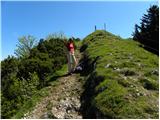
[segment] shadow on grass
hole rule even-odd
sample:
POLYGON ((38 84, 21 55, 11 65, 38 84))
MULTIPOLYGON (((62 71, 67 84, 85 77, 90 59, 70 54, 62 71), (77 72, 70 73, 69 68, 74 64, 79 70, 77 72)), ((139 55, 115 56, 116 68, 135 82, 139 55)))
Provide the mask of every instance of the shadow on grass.
POLYGON ((98 84, 104 80, 104 77, 102 76, 98 76, 96 70, 95 72, 96 67, 96 63, 100 58, 98 55, 96 58, 92 59, 91 60, 87 54, 84 54, 83 58, 81 59, 81 62, 85 63, 83 65, 83 70, 80 74, 80 76, 83 76, 85 80, 86 78, 84 85, 83 84, 84 90, 84 91, 81 95, 80 99, 81 103, 80 111, 84 119, 91 119, 102 118, 105 116, 103 115, 102 115, 92 102, 94 98, 97 93, 96 94, 95 88, 98 84))
POLYGON ((45 88, 46 87, 51 85, 51 82, 53 82, 60 78, 70 76, 67 74, 63 74, 65 75, 55 75, 50 78, 46 83, 46 84, 45 88))
POLYGON ((104 117, 95 106, 95 104, 93 104, 93 102, 94 98, 97 94, 95 90, 96 86, 100 84, 99 83, 103 81, 104 79, 104 77, 102 76, 97 76, 97 74, 94 70, 89 76, 86 81, 83 87, 84 87, 85 90, 84 91, 81 96, 80 101, 81 101, 81 105, 80 110, 82 115, 84 119, 93 119, 102 118, 104 117))
POLYGON ((150 52, 157 55, 158 57, 159 55, 159 50, 154 48, 150 47, 149 46, 140 44, 139 47, 141 47, 150 52))
POLYGON ((49 82, 55 81, 56 80, 62 77, 66 77, 70 75, 67 74, 63 74, 65 75, 56 75, 50 78, 49 82))

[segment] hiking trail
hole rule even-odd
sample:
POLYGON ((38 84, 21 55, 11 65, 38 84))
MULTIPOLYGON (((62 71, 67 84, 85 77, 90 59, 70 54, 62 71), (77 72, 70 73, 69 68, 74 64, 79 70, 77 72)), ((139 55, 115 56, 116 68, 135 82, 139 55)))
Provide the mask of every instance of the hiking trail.
MULTIPOLYGON (((58 85, 54 86, 49 86, 51 87, 49 95, 42 99, 33 109, 33 110, 25 114, 24 115, 23 119, 45 119, 50 118, 55 119, 53 118, 62 119, 81 119, 82 117, 81 113, 80 112, 81 103, 80 101, 80 97, 83 91, 82 87, 82 83, 79 78, 78 75, 79 74, 71 74, 73 75, 65 76, 61 77, 57 79, 58 83, 58 85)), ((77 51, 76 56, 78 59, 78 61, 81 57, 80 53, 78 52, 77 51)))

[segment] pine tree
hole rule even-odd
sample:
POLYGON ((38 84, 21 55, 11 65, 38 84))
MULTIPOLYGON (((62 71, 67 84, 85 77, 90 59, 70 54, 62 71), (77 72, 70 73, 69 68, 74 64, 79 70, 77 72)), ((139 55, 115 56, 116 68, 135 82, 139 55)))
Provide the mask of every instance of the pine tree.
POLYGON ((147 14, 144 14, 141 20, 140 26, 139 27, 136 23, 135 27, 135 31, 133 35, 133 39, 137 41, 138 41, 144 45, 144 47, 153 52, 157 54, 158 54, 159 50, 159 7, 155 5, 151 6, 147 11, 147 14))

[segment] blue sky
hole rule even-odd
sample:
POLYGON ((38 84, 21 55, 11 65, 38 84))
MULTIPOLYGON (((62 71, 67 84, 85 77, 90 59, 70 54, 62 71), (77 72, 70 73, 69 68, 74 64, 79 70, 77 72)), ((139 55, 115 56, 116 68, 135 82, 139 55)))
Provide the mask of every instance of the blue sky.
POLYGON ((1 60, 5 58, 9 55, 14 55, 14 51, 16 47, 18 41, 18 37, 25 35, 31 35, 35 36, 38 40, 41 38, 45 38, 48 34, 56 32, 63 31, 68 38, 72 36, 76 37, 83 38, 90 33, 94 31, 94 26, 96 25, 98 29, 103 29, 103 24, 106 23, 107 31, 111 32, 114 34, 119 35, 124 38, 132 37, 130 36, 134 30, 134 24, 139 23, 142 16, 151 5, 159 3, 155 1, 146 1, 140 2, 136 1, 128 2, 120 2, 116 1, 112 2, 71 2, 67 1, 63 2, 56 2, 52 1, 48 2, 40 1, 33 2, 33 1, 24 2, 20 1, 16 2, 3 1, 1 4, 2 11, 1 15, 2 25, 2 39, 1 43, 2 47, 2 53, 1 60))

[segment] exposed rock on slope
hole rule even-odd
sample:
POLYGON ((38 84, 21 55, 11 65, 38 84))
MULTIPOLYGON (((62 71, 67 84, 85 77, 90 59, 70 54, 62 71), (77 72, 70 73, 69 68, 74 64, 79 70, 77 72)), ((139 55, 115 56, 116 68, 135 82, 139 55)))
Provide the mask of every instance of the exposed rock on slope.
POLYGON ((82 118, 82 117, 79 111, 80 109, 81 104, 80 101, 80 97, 82 90, 82 86, 81 82, 77 79, 77 75, 73 74, 74 75, 63 77, 58 79, 59 83, 57 86, 52 88, 50 94, 50 95, 45 98, 35 106, 34 110, 24 115, 25 117, 23 118, 32 119, 40 119, 55 118, 60 119, 71 118, 69 119, 75 118, 73 119, 80 118, 78 119, 82 118))

